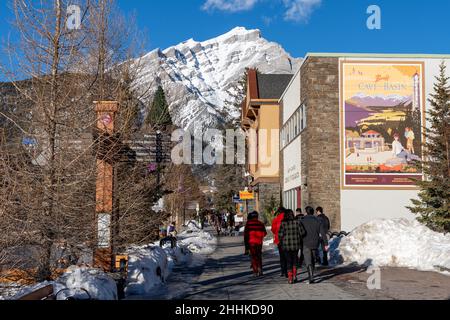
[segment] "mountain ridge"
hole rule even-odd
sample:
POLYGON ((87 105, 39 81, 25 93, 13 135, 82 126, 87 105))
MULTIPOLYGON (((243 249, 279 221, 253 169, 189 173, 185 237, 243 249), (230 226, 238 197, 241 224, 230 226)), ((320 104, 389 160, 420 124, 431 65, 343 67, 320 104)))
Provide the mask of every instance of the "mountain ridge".
MULTIPOLYGON (((239 109, 236 105, 242 98, 242 89, 239 85, 239 81, 243 78, 246 68, 256 68, 263 73, 294 74, 300 64, 301 59, 294 58, 281 47, 278 43, 269 41, 262 37, 261 31, 257 29, 248 30, 242 27, 236 27, 228 32, 211 39, 200 42, 192 38, 165 49, 158 48, 151 51, 136 60, 136 64, 141 65, 133 88, 139 92, 145 92, 143 99, 147 106, 158 86, 162 85, 166 93, 170 112, 174 122, 179 127, 191 130, 198 126, 203 127, 217 127, 224 123, 235 121, 239 118, 239 109)), ((142 117, 146 116, 146 111, 141 109, 142 117)))

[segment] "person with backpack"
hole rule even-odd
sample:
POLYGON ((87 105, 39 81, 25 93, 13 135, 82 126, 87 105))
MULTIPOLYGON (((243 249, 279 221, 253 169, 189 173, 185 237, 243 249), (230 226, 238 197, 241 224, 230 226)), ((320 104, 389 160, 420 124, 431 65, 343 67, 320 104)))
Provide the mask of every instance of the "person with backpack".
POLYGON ((284 255, 282 247, 279 242, 279 238, 278 235, 281 224, 284 219, 284 216, 286 209, 282 207, 281 207, 275 212, 275 217, 272 222, 271 230, 273 234, 274 240, 274 244, 277 245, 278 250, 280 259, 281 277, 288 277, 286 259, 285 255, 284 255))
POLYGON ((298 255, 299 251, 302 246, 302 239, 305 234, 305 230, 301 224, 294 216, 294 212, 291 210, 287 210, 285 214, 279 230, 278 236, 280 244, 284 253, 287 265, 288 281, 290 285, 297 281, 297 265, 298 255))
POLYGON ((263 276, 262 261, 262 254, 263 240, 267 233, 265 226, 261 221, 258 220, 259 216, 258 212, 254 211, 248 215, 248 220, 244 232, 245 253, 246 255, 250 254, 251 260, 252 269, 255 276, 263 276))
MULTIPOLYGON (((317 216, 317 217, 322 224, 326 233, 325 236, 328 240, 328 237, 330 229, 330 221, 328 217, 324 214, 324 212, 323 208, 319 206, 316 210, 317 216)), ((319 258, 319 263, 321 262, 322 265, 323 266, 328 266, 328 254, 326 250, 325 249, 325 243, 323 238, 321 236, 320 243, 320 250, 321 248, 323 258, 322 261, 319 258)))
POLYGON ((312 284, 314 281, 314 276, 316 256, 316 252, 320 244, 322 237, 323 241, 325 250, 328 251, 328 239, 325 228, 318 218, 314 216, 315 211, 312 207, 308 206, 305 210, 307 215, 300 221, 306 233, 303 238, 303 252, 306 266, 307 266, 309 280, 309 284, 312 284))

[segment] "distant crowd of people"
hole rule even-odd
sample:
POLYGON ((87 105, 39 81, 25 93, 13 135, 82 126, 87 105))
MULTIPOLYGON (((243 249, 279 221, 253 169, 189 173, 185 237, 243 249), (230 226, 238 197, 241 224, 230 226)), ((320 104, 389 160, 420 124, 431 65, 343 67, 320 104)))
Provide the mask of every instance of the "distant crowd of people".
POLYGON ((214 227, 218 236, 223 235, 229 235, 229 236, 238 234, 240 229, 244 225, 241 223, 236 223, 236 215, 231 212, 217 212, 209 215, 209 224, 214 227))
MULTIPOLYGON (((305 264, 308 274, 308 283, 313 283, 316 263, 320 263, 324 266, 328 266, 328 260, 330 221, 324 213, 323 207, 313 208, 309 206, 305 208, 305 215, 301 209, 297 209, 295 213, 291 209, 280 208, 276 211, 271 228, 274 238, 274 243, 278 248, 280 258, 281 276, 287 278, 290 284, 297 282, 297 274, 302 265, 305 264), (320 259, 319 249, 322 254, 322 261, 320 259)), ((245 254, 250 255, 254 276, 263 276, 262 259, 262 250, 264 238, 267 234, 265 225, 260 221, 258 212, 254 211, 248 215, 248 219, 244 232, 245 254)))

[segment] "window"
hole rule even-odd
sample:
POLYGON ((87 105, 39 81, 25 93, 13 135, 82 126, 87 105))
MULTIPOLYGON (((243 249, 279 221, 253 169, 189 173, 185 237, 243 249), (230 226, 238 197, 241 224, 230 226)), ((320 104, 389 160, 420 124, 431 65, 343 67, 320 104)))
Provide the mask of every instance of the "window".
POLYGON ((282 137, 281 148, 285 147, 293 141, 306 127, 306 115, 305 106, 301 105, 293 114, 290 119, 286 122, 281 130, 282 134, 281 135, 282 137))
POLYGON ((299 109, 300 114, 299 121, 299 126, 301 131, 303 131, 304 127, 303 125, 304 117, 303 107, 299 109))
POLYGON ((306 107, 304 104, 302 108, 303 110, 303 130, 306 129, 307 125, 307 112, 306 107))
POLYGON ((297 200, 298 194, 296 189, 292 189, 294 190, 290 190, 283 193, 283 205, 286 209, 290 209, 294 211, 297 209, 297 200))
POLYGON ((297 110, 294 116, 294 132, 295 136, 297 136, 299 132, 298 131, 298 112, 297 110))

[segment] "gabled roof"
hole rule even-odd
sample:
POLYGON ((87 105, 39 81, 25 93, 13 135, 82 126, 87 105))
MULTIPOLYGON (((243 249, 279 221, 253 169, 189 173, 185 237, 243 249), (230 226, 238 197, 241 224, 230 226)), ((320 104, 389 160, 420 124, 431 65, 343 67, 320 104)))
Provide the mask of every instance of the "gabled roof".
POLYGON ((257 83, 258 87, 259 99, 274 99, 278 100, 281 96, 286 88, 286 87, 290 82, 293 76, 292 74, 257 74, 257 83))

